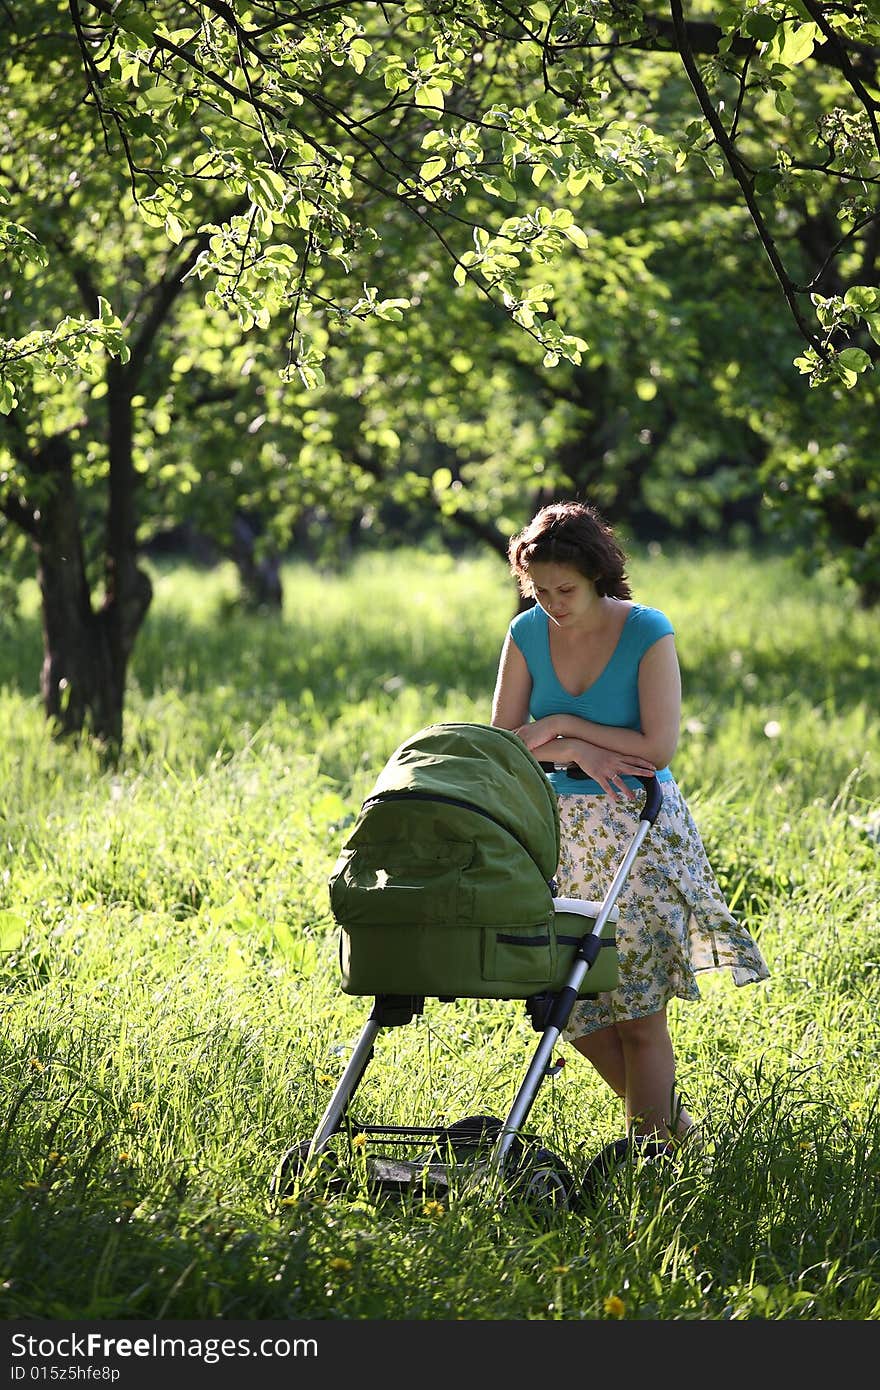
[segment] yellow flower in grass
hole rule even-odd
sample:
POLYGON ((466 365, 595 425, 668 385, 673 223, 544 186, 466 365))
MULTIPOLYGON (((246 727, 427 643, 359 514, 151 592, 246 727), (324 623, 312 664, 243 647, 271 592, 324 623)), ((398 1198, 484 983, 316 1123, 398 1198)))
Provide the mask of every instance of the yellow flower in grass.
POLYGON ((321 1084, 334 1084, 336 1077, 326 1072, 322 1072, 317 1075, 317 1081, 321 1084))
POLYGON ((129 1107, 129 1112, 131 1116, 136 1118, 144 1114, 146 1108, 144 1103, 140 1102, 132 1102, 129 1107))
POLYGON ((48 1161, 57 1166, 62 1166, 68 1162, 68 1156, 62 1153, 52 1150, 48 1156, 48 1161))
POLYGON ((329 1262, 329 1268, 335 1272, 344 1273, 350 1272, 353 1267, 351 1261, 343 1257, 334 1257, 329 1262))
POLYGON ((34 1072, 41 1073, 45 1072, 45 1065, 38 1057, 31 1057, 29 1061, 29 1066, 34 1072))
POLYGON ((353 1137, 351 1142, 354 1149, 361 1150, 365 1148, 368 1142, 367 1135, 362 1133, 359 1133, 353 1137))
POLYGON ((622 1299, 618 1295, 607 1295, 603 1302, 604 1311, 610 1316, 620 1318, 624 1316, 625 1310, 625 1305, 622 1299))
POLYGON ((131 1154, 127 1151, 120 1151, 118 1154, 118 1161, 122 1163, 127 1163, 131 1161, 131 1154))
POLYGON ((439 1200, 431 1199, 424 1203, 422 1210, 422 1214, 428 1217, 435 1218, 439 1218, 445 1215, 445 1207, 439 1200))

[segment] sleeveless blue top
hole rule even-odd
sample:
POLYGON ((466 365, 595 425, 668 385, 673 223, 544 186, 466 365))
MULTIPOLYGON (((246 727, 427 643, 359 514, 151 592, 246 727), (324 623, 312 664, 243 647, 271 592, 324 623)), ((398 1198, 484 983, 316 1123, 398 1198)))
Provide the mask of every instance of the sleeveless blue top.
MULTIPOLYGON (((561 685, 553 666, 550 652, 548 615, 538 604, 511 620, 509 633, 524 657, 532 682, 529 712, 534 720, 553 714, 570 714, 596 723, 639 731, 641 727, 638 691, 638 669, 642 656, 659 639, 674 632, 671 622, 660 610, 633 603, 609 661, 594 682, 583 692, 574 696, 561 685)), ((603 794, 601 786, 592 779, 574 779, 565 772, 551 772, 548 776, 556 794, 603 794)), ((661 782, 673 780, 670 768, 657 770, 657 779, 661 782)), ((535 754, 539 759, 550 761, 549 748, 542 748, 535 754)), ((628 777, 624 780, 635 789, 641 787, 637 778, 628 777)))

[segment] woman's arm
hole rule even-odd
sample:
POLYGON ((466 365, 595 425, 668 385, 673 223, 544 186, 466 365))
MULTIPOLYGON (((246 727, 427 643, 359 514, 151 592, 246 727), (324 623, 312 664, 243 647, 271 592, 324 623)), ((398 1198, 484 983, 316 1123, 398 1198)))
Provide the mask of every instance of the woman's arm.
POLYGON ((551 715, 537 721, 517 726, 516 731, 533 752, 539 749, 545 758, 561 761, 569 757, 571 748, 555 750, 550 746, 555 739, 582 741, 600 748, 642 759, 656 767, 666 767, 675 752, 679 734, 681 703, 681 680, 673 636, 669 634, 656 641, 640 660, 638 679, 641 731, 600 724, 565 714, 551 715))
POLYGON ((513 731, 517 729, 528 720, 532 681, 524 657, 508 631, 501 654, 492 705, 491 725, 513 731))

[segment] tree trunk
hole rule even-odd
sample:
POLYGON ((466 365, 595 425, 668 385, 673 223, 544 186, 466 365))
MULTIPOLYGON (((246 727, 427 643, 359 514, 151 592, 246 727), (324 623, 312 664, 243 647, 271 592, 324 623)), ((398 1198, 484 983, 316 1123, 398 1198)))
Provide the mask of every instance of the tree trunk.
POLYGON ((45 712, 55 731, 63 736, 88 732, 115 755, 121 746, 127 665, 134 639, 149 606, 152 591, 148 576, 135 568, 133 552, 127 558, 119 547, 108 565, 107 597, 100 610, 94 610, 84 556, 81 525, 73 477, 72 455, 68 439, 59 435, 47 441, 33 460, 33 473, 40 482, 40 506, 34 507, 31 534, 38 560, 38 580, 41 592, 44 654, 40 683, 45 712))

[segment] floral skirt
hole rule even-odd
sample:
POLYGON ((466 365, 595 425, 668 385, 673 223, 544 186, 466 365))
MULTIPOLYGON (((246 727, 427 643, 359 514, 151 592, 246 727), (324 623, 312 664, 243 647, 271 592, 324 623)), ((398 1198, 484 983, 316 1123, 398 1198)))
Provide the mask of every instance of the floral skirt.
MULTIPOLYGON (((691 1001, 701 998, 695 975, 704 970, 729 969, 736 986, 769 978, 769 970, 753 938, 732 916, 709 863, 701 837, 676 782, 662 783, 664 804, 641 846, 616 902, 620 916, 615 928, 621 972, 618 989, 576 1003, 562 1036, 569 1041, 619 1021, 640 1018, 662 1010, 673 996, 691 1001)), ((564 795, 560 795, 561 853, 557 875, 559 895, 602 901, 640 822, 637 803, 625 803, 600 795, 564 795)))

